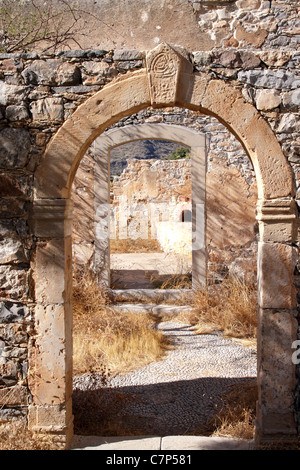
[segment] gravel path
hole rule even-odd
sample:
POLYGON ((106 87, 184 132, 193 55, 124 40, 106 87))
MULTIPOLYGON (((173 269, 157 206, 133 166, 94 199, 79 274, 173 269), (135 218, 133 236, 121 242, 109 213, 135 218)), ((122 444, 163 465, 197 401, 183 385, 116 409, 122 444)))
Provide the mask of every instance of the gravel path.
POLYGON ((75 378, 73 398, 77 412, 81 409, 81 418, 85 415, 85 426, 93 420, 99 422, 105 418, 107 428, 98 432, 115 435, 118 430, 124 434, 154 435, 195 434, 204 433, 207 422, 216 412, 221 405, 223 396, 231 386, 256 377, 256 351, 251 348, 245 348, 239 344, 218 334, 195 335, 191 326, 176 322, 169 321, 158 324, 158 328, 162 329, 165 335, 171 335, 175 347, 161 360, 129 373, 120 374, 110 380, 100 399, 98 378, 87 375, 75 378), (98 398, 98 408, 91 404, 98 398), (86 390, 90 389, 90 396, 86 390), (107 415, 111 416, 107 422, 107 415))

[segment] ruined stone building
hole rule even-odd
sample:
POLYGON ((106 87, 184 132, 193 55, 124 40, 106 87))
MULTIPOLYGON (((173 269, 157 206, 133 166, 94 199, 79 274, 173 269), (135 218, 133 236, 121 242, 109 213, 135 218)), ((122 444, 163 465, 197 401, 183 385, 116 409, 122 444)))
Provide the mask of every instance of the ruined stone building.
POLYGON ((258 394, 256 428, 256 443, 295 442, 299 437, 299 366, 293 355, 299 338, 298 279, 300 131, 299 124, 300 83, 299 64, 299 4, 283 0, 178 0, 130 1, 106 0, 95 4, 95 16, 100 18, 104 27, 92 29, 80 48, 44 52, 34 51, 0 55, 0 169, 1 173, 0 270, 0 415, 11 418, 25 415, 29 429, 41 435, 51 436, 59 448, 69 448, 73 434, 72 399, 72 234, 78 257, 94 258, 99 273, 107 270, 109 237, 105 231, 110 190, 109 159, 114 148, 124 143, 144 138, 159 138, 191 147, 192 216, 199 206, 205 223, 199 233, 200 243, 193 251, 193 273, 203 283, 207 270, 204 255, 210 244, 221 250, 231 246, 243 247, 257 255, 258 327, 258 394), (72 228, 72 200, 75 207, 74 223, 72 228), (95 237, 101 228, 103 238, 95 237))

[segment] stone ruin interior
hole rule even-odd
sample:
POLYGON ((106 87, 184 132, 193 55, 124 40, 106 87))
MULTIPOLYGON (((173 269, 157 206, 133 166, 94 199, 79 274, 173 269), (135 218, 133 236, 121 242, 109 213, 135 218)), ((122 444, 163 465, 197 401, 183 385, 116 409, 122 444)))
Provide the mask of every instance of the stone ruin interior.
MULTIPOLYGON (((110 204, 110 241, 112 245, 109 262, 112 275, 108 286, 114 289, 151 289, 171 285, 172 276, 181 275, 185 278, 186 288, 192 288, 192 189, 190 152, 187 158, 170 159, 174 150, 185 148, 178 142, 150 140, 137 140, 114 147, 110 153, 110 204), (120 231, 118 217, 129 207, 129 212, 124 235, 120 231), (151 240, 149 247, 145 246, 142 262, 140 256, 141 248, 134 250, 135 240, 151 240), (130 249, 117 245, 124 238, 132 245, 130 249), (154 204, 160 204, 160 214, 153 218, 154 204)), ((245 276, 256 276, 257 234, 255 218, 255 209, 257 194, 255 175, 251 162, 237 139, 216 119, 177 108, 164 109, 143 111, 118 123, 118 128, 124 128, 124 141, 133 137, 125 135, 129 125, 132 134, 136 128, 136 140, 139 135, 138 129, 150 123, 149 136, 155 137, 158 128, 155 124, 170 126, 184 126, 205 135, 206 145, 207 227, 207 251, 208 275, 220 279, 229 272, 245 276)), ((97 265, 94 222, 94 216, 99 203, 92 188, 97 174, 97 160, 98 145, 96 140, 80 163, 73 185, 74 218, 73 231, 73 258, 78 270, 88 266, 99 275, 101 270, 97 265)), ((166 137, 171 128, 166 127, 166 137)))

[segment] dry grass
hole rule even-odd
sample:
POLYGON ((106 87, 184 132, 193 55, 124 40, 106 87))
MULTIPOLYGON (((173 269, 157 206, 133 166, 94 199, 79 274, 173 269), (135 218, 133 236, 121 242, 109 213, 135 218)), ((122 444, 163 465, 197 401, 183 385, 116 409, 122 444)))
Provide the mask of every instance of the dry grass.
POLYGON ((42 440, 40 435, 38 436, 28 430, 26 421, 25 419, 21 420, 13 419, 15 420, 4 421, 6 420, 0 421, 0 450, 51 450, 55 448, 55 444, 51 440, 49 437, 45 436, 42 440))
MULTIPOLYGON (((74 373, 96 372, 102 374, 104 385, 107 375, 131 370, 161 358, 170 345, 161 332, 153 328, 153 321, 148 315, 120 314, 110 309, 108 296, 100 289, 93 278, 86 274, 76 276, 73 293, 74 329, 74 373)), ((198 333, 208 333, 216 329, 221 330, 224 335, 239 338, 241 342, 255 340, 257 324, 257 305, 255 285, 245 282, 238 278, 231 277, 219 284, 215 284, 194 294, 193 304, 197 311, 189 319, 198 333)), ((212 436, 228 436, 249 439, 253 438, 255 414, 255 404, 257 399, 256 380, 235 387, 223 400, 224 405, 211 424, 212 436)), ((26 422, 0 422, 0 450, 46 450, 52 448, 53 443, 40 440, 26 428, 26 422)), ((95 410, 95 397, 89 395, 87 400, 92 402, 92 410, 95 410)), ((128 398, 121 396, 113 403, 122 406, 123 400, 128 398)), ((101 394, 96 398, 102 402, 103 398, 101 394)), ((103 416, 103 422, 109 427, 103 416)))
POLYGON ((74 351, 73 355, 74 373, 78 374, 90 371, 102 372, 114 374, 131 370, 157 360, 163 356, 169 344, 162 332, 153 328, 153 321, 147 314, 130 314, 118 313, 109 307, 108 299, 91 276, 85 274, 76 278, 74 284, 73 297, 74 333, 73 337, 74 351))
POLYGON ((155 239, 135 239, 137 240, 129 239, 110 239, 110 252, 113 253, 157 253, 162 252, 159 242, 155 239))
POLYGON ((194 292, 193 304, 197 311, 188 319, 195 327, 195 332, 199 334, 207 334, 215 330, 221 330, 224 336, 250 340, 256 338, 257 324, 257 293, 255 284, 248 283, 237 277, 231 276, 226 279, 220 284, 214 284, 194 292))
MULTIPOLYGON (((242 383, 238 383, 232 387, 228 394, 223 399, 223 406, 208 426, 214 429, 210 435, 213 437, 227 437, 250 440, 254 439, 255 430, 256 408, 256 402, 258 397, 257 382, 254 378, 242 383)), ((275 439, 273 443, 260 444, 257 450, 300 450, 300 442, 277 441, 275 439)))
POLYGON ((188 274, 175 274, 166 276, 158 275, 151 275, 150 281, 154 288, 161 289, 191 289, 192 285, 192 275, 187 273, 188 274))
POLYGON ((253 439, 254 435, 255 427, 257 392, 257 386, 256 379, 247 381, 243 384, 239 383, 232 387, 230 391, 223 399, 223 406, 219 413, 214 417, 213 421, 208 425, 214 429, 211 436, 219 436, 230 437, 242 439, 253 439))

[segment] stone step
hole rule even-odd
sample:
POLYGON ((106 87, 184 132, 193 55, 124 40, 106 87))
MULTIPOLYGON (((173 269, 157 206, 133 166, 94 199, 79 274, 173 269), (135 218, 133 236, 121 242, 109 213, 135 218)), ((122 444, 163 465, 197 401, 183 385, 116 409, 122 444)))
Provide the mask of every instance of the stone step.
POLYGON ((108 294, 112 302, 141 303, 154 303, 180 301, 186 299, 184 303, 191 299, 193 293, 192 289, 117 289, 110 289, 108 294))
POLYGON ((175 305, 161 304, 159 305, 155 304, 133 303, 118 303, 116 304, 111 304, 110 307, 117 312, 138 314, 141 313, 147 313, 158 317, 167 316, 175 316, 181 313, 186 313, 193 312, 197 309, 187 305, 175 305))
MULTIPOLYGON (((114 437, 88 436, 75 435, 71 445, 71 450, 115 450, 119 451, 138 450, 149 450, 153 451, 162 450, 196 451, 207 450, 255 450, 256 446, 254 440, 241 439, 228 437, 222 437, 190 436, 186 435, 180 436, 167 436, 163 437, 157 436, 121 436, 114 437)), ((162 456, 153 456, 153 464, 155 464, 162 456)), ((188 456, 185 456, 185 462, 189 463, 188 456)), ((197 453, 193 455, 194 459, 197 453)))

